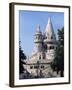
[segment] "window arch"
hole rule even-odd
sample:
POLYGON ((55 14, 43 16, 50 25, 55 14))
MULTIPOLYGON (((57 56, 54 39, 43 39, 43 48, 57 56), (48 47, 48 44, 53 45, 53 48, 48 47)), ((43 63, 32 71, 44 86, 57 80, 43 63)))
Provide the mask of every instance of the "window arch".
POLYGON ((43 59, 45 59, 45 56, 43 54, 43 59))
POLYGON ((49 49, 54 49, 54 46, 50 46, 49 49))
POLYGON ((42 65, 41 68, 44 68, 44 65, 42 65))
POLYGON ((51 36, 51 39, 53 39, 53 36, 51 36))
POLYGON ((43 57, 41 58, 45 59, 45 54, 43 52, 43 57))
POLYGON ((33 66, 30 66, 30 69, 33 69, 33 66))
POLYGON ((39 59, 41 59, 41 55, 40 54, 39 59))
POLYGON ((44 38, 47 39, 47 36, 44 38))

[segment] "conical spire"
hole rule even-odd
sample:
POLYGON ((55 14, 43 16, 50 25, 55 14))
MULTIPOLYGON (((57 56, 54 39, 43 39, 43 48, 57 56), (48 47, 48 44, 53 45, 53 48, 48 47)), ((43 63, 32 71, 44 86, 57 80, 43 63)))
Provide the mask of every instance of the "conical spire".
POLYGON ((40 25, 38 24, 36 28, 35 37, 34 42, 37 43, 41 43, 42 41, 42 32, 40 30, 40 25))
POLYGON ((38 24, 36 28, 36 33, 41 33, 40 29, 40 25, 38 24))
POLYGON ((52 25, 51 18, 49 18, 48 21, 45 31, 46 33, 50 34, 54 34, 53 26, 52 25))
POLYGON ((55 38, 55 36, 52 23, 51 20, 51 18, 49 18, 48 21, 45 31, 45 35, 50 38, 53 37, 54 40, 55 38))

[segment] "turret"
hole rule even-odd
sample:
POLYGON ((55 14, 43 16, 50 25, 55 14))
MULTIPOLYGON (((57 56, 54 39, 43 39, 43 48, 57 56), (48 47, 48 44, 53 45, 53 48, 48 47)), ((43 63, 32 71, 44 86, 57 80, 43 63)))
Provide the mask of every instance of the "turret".
POLYGON ((52 23, 50 18, 49 17, 48 21, 45 31, 45 38, 44 42, 48 43, 49 42, 56 42, 55 32, 54 34, 54 32, 52 23))
POLYGON ((45 31, 45 37, 44 42, 47 46, 47 58, 51 59, 54 58, 55 54, 54 56, 55 53, 55 50, 57 46, 56 44, 56 40, 55 33, 54 32, 52 23, 50 18, 49 17, 48 21, 45 31), (50 56, 49 57, 49 55, 50 55, 50 56))
POLYGON ((41 52, 42 50, 42 32, 40 30, 40 26, 38 25, 36 29, 35 35, 33 36, 35 36, 34 41, 36 49, 37 52, 41 52))

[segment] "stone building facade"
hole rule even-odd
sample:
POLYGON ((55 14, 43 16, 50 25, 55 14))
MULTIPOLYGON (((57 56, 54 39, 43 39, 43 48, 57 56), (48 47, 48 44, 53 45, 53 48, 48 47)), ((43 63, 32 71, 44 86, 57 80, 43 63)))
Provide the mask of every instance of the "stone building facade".
POLYGON ((34 77, 37 77, 35 76, 40 77, 47 77, 45 78, 54 76, 54 74, 51 68, 50 64, 54 59, 55 55, 55 51, 57 47, 56 40, 56 36, 54 32, 52 23, 50 18, 49 17, 48 22, 46 26, 45 31, 42 35, 41 29, 40 31, 40 26, 38 25, 35 32, 34 39, 35 46, 34 47, 31 57, 27 58, 26 63, 25 65, 24 63, 24 67, 30 74, 31 75, 34 77))

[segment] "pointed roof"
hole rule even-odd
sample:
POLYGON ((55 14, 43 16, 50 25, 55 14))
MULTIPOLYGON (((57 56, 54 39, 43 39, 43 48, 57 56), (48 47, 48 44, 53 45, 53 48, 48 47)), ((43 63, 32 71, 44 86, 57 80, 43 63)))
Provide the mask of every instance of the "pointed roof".
POLYGON ((52 26, 51 18, 49 18, 48 21, 45 31, 45 33, 47 33, 53 35, 54 35, 53 24, 52 26))
POLYGON ((36 34, 41 34, 42 32, 40 30, 40 25, 38 24, 36 28, 36 34))

